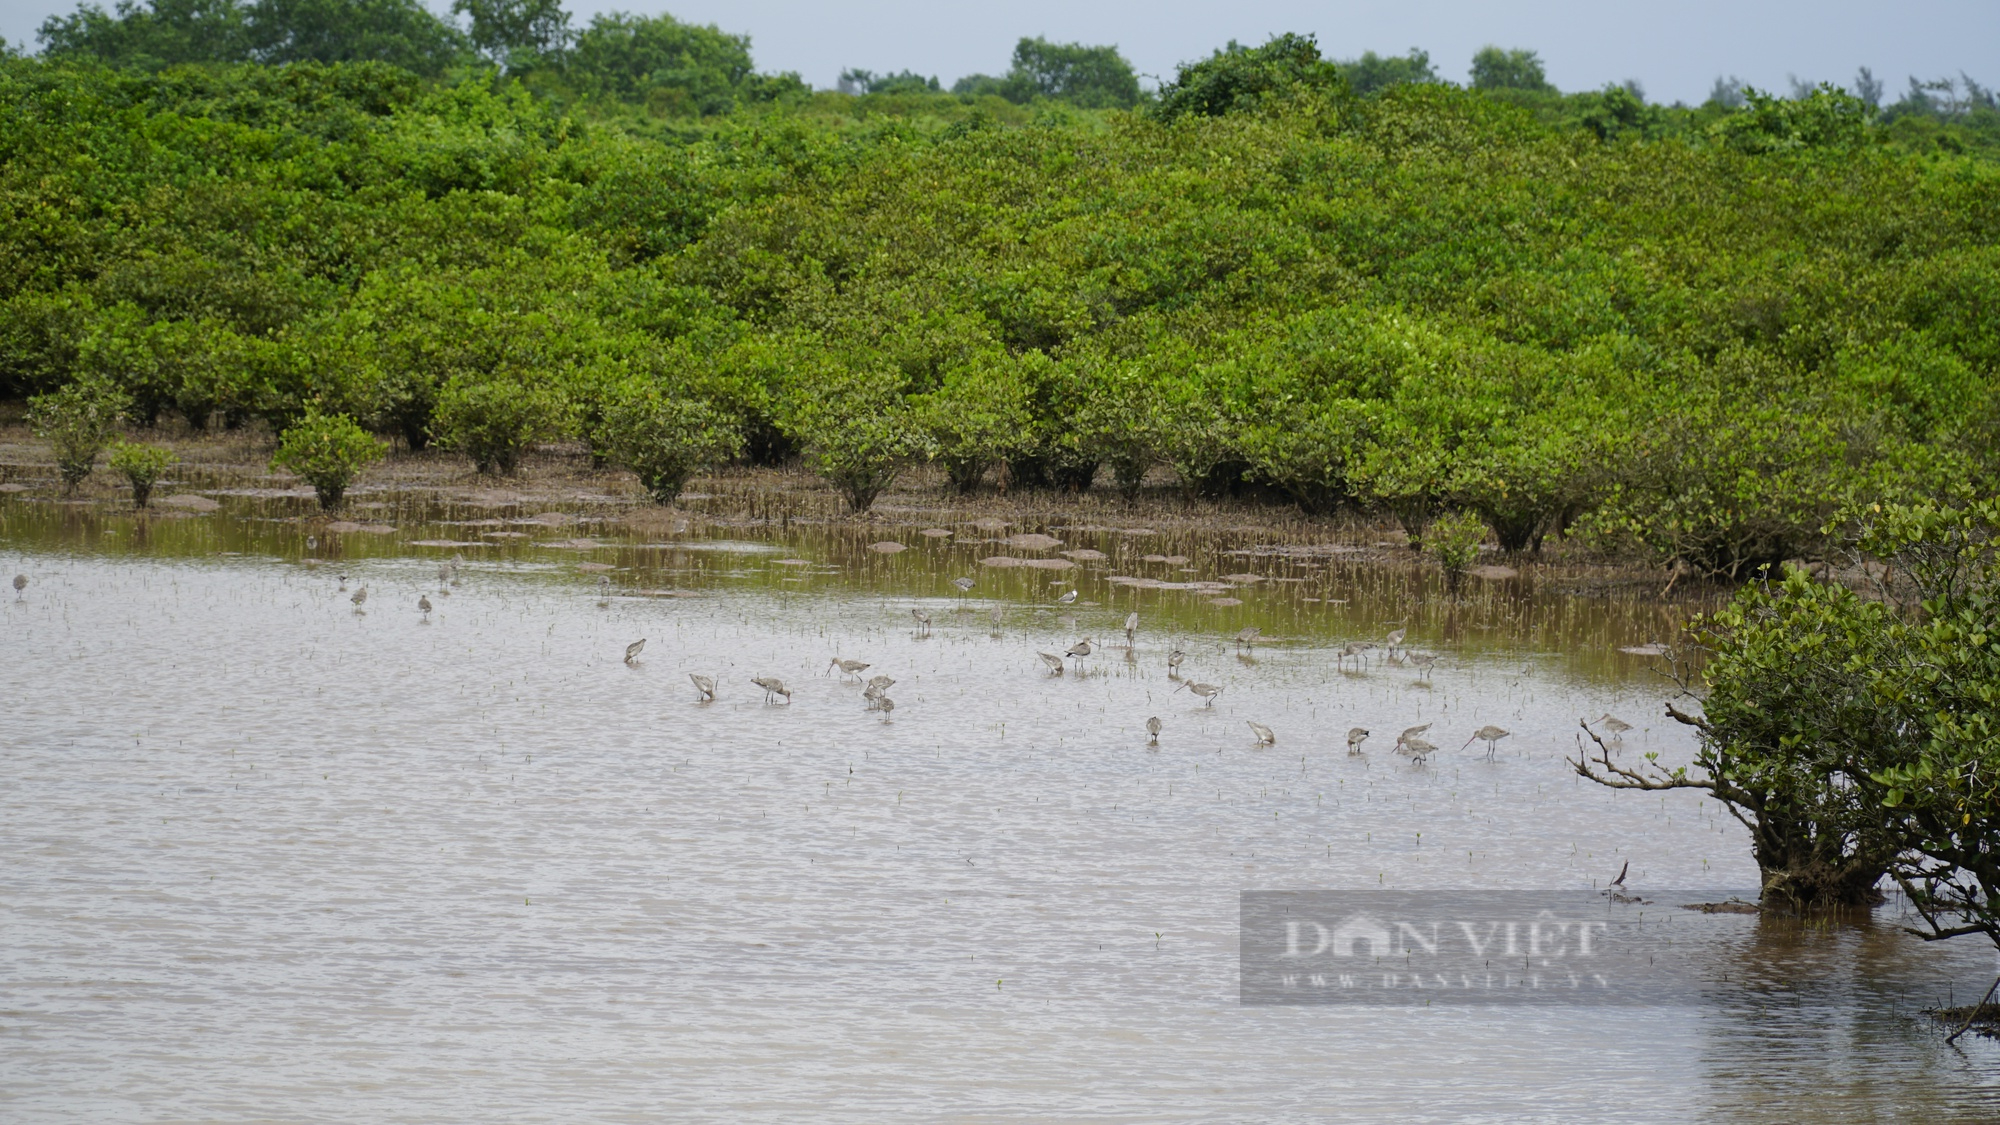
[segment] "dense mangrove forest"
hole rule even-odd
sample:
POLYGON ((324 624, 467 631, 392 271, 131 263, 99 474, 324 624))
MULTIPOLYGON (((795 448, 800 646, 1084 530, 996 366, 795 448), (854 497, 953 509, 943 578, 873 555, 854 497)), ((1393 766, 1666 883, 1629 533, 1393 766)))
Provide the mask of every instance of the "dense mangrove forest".
POLYGON ((416 450, 435 443, 503 473, 534 443, 572 440, 672 495, 690 472, 719 460, 804 458, 863 509, 902 465, 935 462, 956 488, 1136 489, 1165 470, 1190 493, 1392 514, 1415 539, 1445 510, 1474 512, 1506 550, 1538 549, 1547 536, 1731 577, 1830 549, 1829 528, 1852 505, 1991 492, 2000 424, 2000 180, 1991 93, 1973 83, 1948 113, 1920 87, 1890 108, 1826 85, 1784 97, 1723 87, 1701 108, 1652 106, 1626 87, 1566 96, 1548 88, 1532 51, 1483 51, 1465 87, 1442 81, 1426 55, 1332 62, 1305 36, 1221 49, 1146 92, 1113 50, 1023 40, 1010 75, 958 83, 850 71, 838 92, 755 71, 746 38, 665 18, 603 17, 575 31, 558 8, 468 6, 471 30, 388 3, 365 43, 309 36, 308 5, 83 8, 44 27, 44 52, 0 63, 0 398, 107 391, 139 426, 353 425, 416 450))

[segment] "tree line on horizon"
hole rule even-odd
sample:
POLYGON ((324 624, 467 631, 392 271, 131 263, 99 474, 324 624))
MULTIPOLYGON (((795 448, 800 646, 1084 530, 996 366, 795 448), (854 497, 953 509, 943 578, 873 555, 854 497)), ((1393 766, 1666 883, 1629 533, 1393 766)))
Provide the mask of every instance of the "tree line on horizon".
MULTIPOLYGON (((431 78, 480 65, 527 83, 546 96, 636 104, 664 117, 706 117, 751 104, 812 93, 798 74, 756 71, 749 36, 660 16, 603 13, 579 28, 558 0, 454 0, 451 19, 441 18, 417 0, 118 0, 111 10, 92 2, 45 21, 37 33, 43 56, 157 70, 176 65, 382 61, 431 78)), ((910 69, 889 73, 844 69, 835 90, 852 95, 947 95, 969 100, 992 96, 1020 106, 1050 100, 1089 110, 1141 108, 1157 100, 1115 46, 1054 42, 1037 36, 1018 41, 1007 74, 968 74, 949 86, 910 69)), ((1570 95, 1554 88, 1536 51, 1488 45, 1471 59, 1465 87, 1506 98, 1560 124, 1663 133, 1682 127, 1664 110, 1741 110, 1757 92, 1739 79, 1719 76, 1703 107, 1650 106, 1637 80, 1570 95)), ((1847 90, 1880 113, 1883 123, 1915 122, 1908 132, 1936 142, 1936 125, 1969 125, 1978 145, 2000 144, 2000 112, 1993 89, 1964 74, 1924 80, 1911 75, 1900 99, 1885 103, 1884 83, 1864 66, 1847 90)), ((1450 84, 1426 51, 1414 47, 1401 56, 1368 51, 1330 64, 1353 92, 1366 97, 1404 84, 1450 84)), ((1212 62, 1257 51, 1233 41, 1213 52, 1212 62)), ((1793 79, 1790 99, 1799 101, 1818 86, 1793 79)), ((1945 136, 1945 146, 1964 145, 1963 137, 1945 136)))

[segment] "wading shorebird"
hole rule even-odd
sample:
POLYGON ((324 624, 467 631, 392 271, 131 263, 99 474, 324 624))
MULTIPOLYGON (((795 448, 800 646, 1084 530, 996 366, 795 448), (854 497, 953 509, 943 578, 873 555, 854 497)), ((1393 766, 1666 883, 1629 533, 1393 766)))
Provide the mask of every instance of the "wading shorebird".
POLYGON ((971 591, 975 584, 975 580, 969 577, 961 576, 952 580, 950 584, 955 587, 962 593, 967 593, 971 591))
POLYGON ((1482 727, 1474 733, 1461 748, 1462 750, 1470 745, 1474 741, 1483 741, 1487 742, 1489 760, 1493 757, 1497 741, 1509 737, 1511 732, 1490 724, 1482 727))
POLYGON ((880 697, 891 686, 896 682, 893 678, 883 675, 878 675, 868 680, 864 690, 864 696, 871 698, 880 697))
POLYGON ((440 564, 438 567, 438 579, 440 587, 440 594, 445 593, 447 585, 451 577, 451 567, 447 564, 440 564))
POLYGON ((426 620, 433 607, 427 596, 420 595, 417 605, 418 608, 426 620))
POLYGON ((1248 721, 1247 724, 1251 729, 1261 745, 1273 745, 1275 741, 1275 735, 1271 728, 1263 724, 1253 721, 1248 721))
POLYGON ((1347 659, 1352 658, 1358 660, 1365 668, 1366 662, 1366 653, 1376 648, 1375 644, 1368 642, 1350 642, 1337 652, 1337 667, 1342 666, 1347 659))
POLYGON ((1167 660, 1170 676, 1177 675, 1178 670, 1185 658, 1185 652, 1175 647, 1168 655, 1167 660))
POLYGON ((701 698, 706 701, 711 701, 715 699, 716 685, 714 678, 703 675, 690 673, 689 678, 700 694, 701 698))
POLYGON ((1367 728, 1356 727, 1350 729, 1347 733, 1347 745, 1349 754, 1354 755, 1362 753, 1361 747, 1371 733, 1367 728))
POLYGON ((359 588, 350 596, 350 600, 353 605, 356 612, 362 612, 362 607, 367 599, 368 595, 367 588, 364 586, 359 588))
POLYGON ((1066 592, 1055 599, 1055 603, 1061 605, 1068 605, 1074 603, 1078 597, 1078 591, 1075 589, 1071 589, 1066 592))
POLYGON ((1066 665, 1061 657, 1045 652, 1036 653, 1053 675, 1063 675, 1066 665))
POLYGON ((1129 614, 1125 621, 1124 630, 1128 647, 1132 646, 1135 642, 1135 636, 1139 621, 1139 616, 1136 611, 1129 614))
POLYGON ((1434 665, 1438 658, 1434 653, 1408 652, 1407 661, 1419 670, 1419 678, 1427 680, 1434 665))
POLYGON ((17 594, 17 601, 24 599, 24 592, 29 583, 29 578, 24 574, 17 574, 13 579, 12 585, 17 594))
POLYGON ((1177 691, 1186 688, 1195 696, 1202 698, 1206 701, 1205 706, 1212 706, 1214 698, 1224 689, 1219 686, 1205 683, 1193 682, 1185 682, 1173 689, 1177 691))
POLYGON ((789 705, 791 701, 791 693, 782 680, 772 677, 753 677, 751 682, 765 691, 765 703, 770 703, 775 695, 783 695, 789 705))
POLYGON ((1632 729, 1632 726, 1607 712, 1594 721, 1598 725, 1615 741, 1621 738, 1623 734, 1632 729))
POLYGON ((1065 656, 1080 659, 1090 656, 1093 650, 1093 641, 1090 637, 1074 644, 1066 651, 1065 656))
POLYGON ((1146 729, 1149 735, 1149 744, 1157 745, 1163 725, 1160 719, 1156 717, 1149 717, 1146 723, 1146 729))
POLYGON ((1417 736, 1431 728, 1432 724, 1428 722, 1408 728, 1399 733, 1395 746, 1398 752, 1402 752, 1405 746, 1417 736))
POLYGON ((1387 647, 1391 656, 1395 654, 1397 648, 1407 636, 1407 628, 1398 628, 1387 635, 1386 640, 1387 647))
POLYGON ((1234 637, 1235 643, 1240 647, 1251 646, 1256 638, 1261 635, 1261 629, 1253 626, 1242 629, 1234 637))
POLYGON ((876 700, 876 709, 880 710, 883 714, 882 722, 886 723, 890 721, 890 717, 897 704, 892 699, 885 695, 876 700))
POLYGON ((645 648, 646 640, 643 638, 630 644, 625 648, 624 662, 630 666, 645 648))
POLYGON ((996 606, 991 610, 990 619, 992 628, 996 633, 1002 624, 1004 617, 1004 610, 1000 607, 996 606))
POLYGON ((829 664, 829 672, 837 667, 843 675, 856 675, 872 666, 868 663, 849 659, 835 658, 829 664))
POLYGON ((931 628, 931 620, 929 616, 914 608, 912 608, 910 612, 922 632, 928 633, 931 628))
POLYGON ((1433 743, 1420 739, 1412 738, 1402 744, 1412 756, 1414 763, 1420 766, 1425 764, 1429 755, 1435 752, 1437 748, 1433 743))

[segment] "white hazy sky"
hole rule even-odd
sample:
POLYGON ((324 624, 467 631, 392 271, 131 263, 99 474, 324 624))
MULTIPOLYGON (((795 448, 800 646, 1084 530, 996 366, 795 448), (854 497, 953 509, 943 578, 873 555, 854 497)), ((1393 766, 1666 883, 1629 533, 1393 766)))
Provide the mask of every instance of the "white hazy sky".
MULTIPOLYGON (((579 25, 596 11, 671 12, 678 18, 751 34, 758 69, 797 71, 815 86, 829 87, 846 66, 888 71, 909 68, 950 81, 966 73, 1005 71, 1013 43, 1022 36, 1117 45, 1141 73, 1170 76, 1177 61, 1203 56, 1231 38, 1254 44, 1279 31, 1314 32, 1330 57, 1426 48, 1444 76, 1462 82, 1473 51, 1489 43, 1538 49, 1556 85, 1574 91, 1637 78, 1653 100, 1699 102, 1719 75, 1732 74, 1762 88, 1786 90, 1790 76, 1848 84, 1859 66, 1869 66, 1896 97, 1912 74, 1937 78, 1964 71, 1983 83, 2000 85, 2000 0, 1685 0, 1641 5, 1610 0, 1332 0, 1315 4, 1298 0, 1018 0, 972 4, 937 0, 850 0, 841 4, 798 0, 569 0, 579 25)), ((0 37, 32 47, 34 30, 48 15, 74 9, 74 0, 0 0, 0 37)))

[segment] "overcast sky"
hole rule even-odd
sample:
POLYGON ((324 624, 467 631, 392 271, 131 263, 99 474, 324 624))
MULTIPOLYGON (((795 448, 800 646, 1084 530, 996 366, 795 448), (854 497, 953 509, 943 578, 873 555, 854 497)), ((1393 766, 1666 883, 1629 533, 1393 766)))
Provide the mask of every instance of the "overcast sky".
MULTIPOLYGON (((1330 57, 1351 57, 1366 49, 1399 54, 1414 46, 1428 50, 1442 75, 1463 82, 1472 52, 1489 43, 1539 50, 1553 82, 1569 91, 1637 78, 1653 100, 1699 102, 1718 75, 1734 74, 1759 87, 1786 91, 1790 76, 1849 84, 1858 66, 1870 66, 1895 97, 1911 74, 1932 78, 1965 72, 1985 84, 2000 84, 2000 0, 1669 0, 1642 5, 1608 0, 1331 0, 1315 4, 1296 0, 1015 0, 970 4, 936 0, 622 0, 569 0, 580 25, 595 11, 671 12, 677 17, 750 34, 759 70, 795 70, 816 86, 829 87, 846 66, 889 72, 908 68, 949 82, 969 72, 1003 73, 1014 42, 1024 36, 1117 45, 1141 73, 1170 76, 1176 62, 1202 56, 1231 38, 1253 44, 1281 31, 1314 32, 1330 57)), ((74 0, 0 0, 0 35, 17 45, 33 43, 33 31, 47 15, 74 9, 74 0)))

